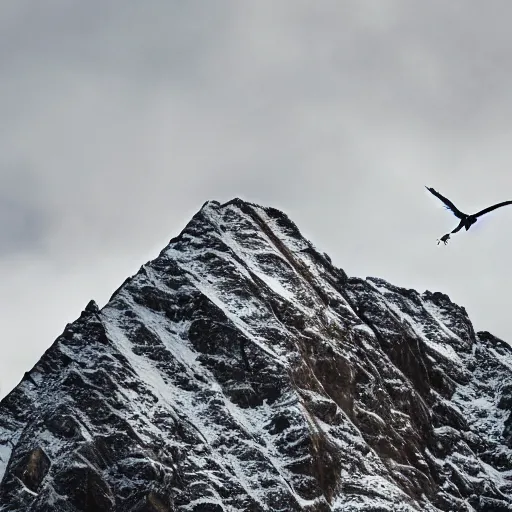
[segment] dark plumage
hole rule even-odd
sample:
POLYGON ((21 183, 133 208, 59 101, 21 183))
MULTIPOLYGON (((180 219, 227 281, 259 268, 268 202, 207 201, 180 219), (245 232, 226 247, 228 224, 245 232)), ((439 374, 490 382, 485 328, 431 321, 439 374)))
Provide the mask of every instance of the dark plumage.
POLYGON ((459 225, 449 233, 442 236, 438 241, 438 246, 441 241, 447 244, 451 233, 457 233, 463 226, 467 230, 475 223, 477 222, 477 218, 495 209, 512 203, 512 201, 507 201, 501 202, 486 208, 474 214, 469 215, 462 212, 449 200, 443 196, 433 188, 426 187, 431 193, 443 202, 446 208, 452 211, 457 218, 461 219, 459 225))

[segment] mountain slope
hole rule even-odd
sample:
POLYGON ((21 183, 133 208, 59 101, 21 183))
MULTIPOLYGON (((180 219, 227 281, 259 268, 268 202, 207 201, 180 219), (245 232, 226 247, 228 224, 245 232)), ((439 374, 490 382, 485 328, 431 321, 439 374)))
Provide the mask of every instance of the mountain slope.
POLYGON ((117 290, 101 312, 92 301, 78 320, 69 326, 22 381, 0 404, 0 511, 129 511, 138 512, 195 511, 357 511, 512 510, 511 459, 512 351, 508 345, 487 333, 475 333, 464 309, 452 303, 444 294, 400 289, 378 279, 352 279, 302 237, 296 226, 281 212, 236 200, 223 204, 208 201, 177 238, 117 290))

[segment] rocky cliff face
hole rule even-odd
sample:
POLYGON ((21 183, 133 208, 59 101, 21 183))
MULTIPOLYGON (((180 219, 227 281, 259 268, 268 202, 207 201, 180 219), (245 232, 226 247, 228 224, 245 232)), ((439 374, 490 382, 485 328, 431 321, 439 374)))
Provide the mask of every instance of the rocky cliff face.
POLYGON ((77 321, 69 326, 22 381, 0 404, 0 511, 119 511, 142 512, 191 511, 500 511, 512 510, 512 352, 510 346, 487 333, 475 333, 465 311, 442 294, 402 289, 378 279, 351 279, 302 237, 296 226, 281 212, 235 200, 225 205, 209 201, 178 237, 118 289, 101 312, 92 301, 77 321))

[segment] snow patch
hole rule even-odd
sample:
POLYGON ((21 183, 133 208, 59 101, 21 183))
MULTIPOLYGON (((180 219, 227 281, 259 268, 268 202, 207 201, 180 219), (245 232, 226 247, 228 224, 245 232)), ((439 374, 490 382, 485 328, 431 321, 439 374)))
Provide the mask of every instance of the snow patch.
POLYGON ((10 443, 0 444, 0 483, 2 480, 4 475, 12 452, 12 447, 10 443))

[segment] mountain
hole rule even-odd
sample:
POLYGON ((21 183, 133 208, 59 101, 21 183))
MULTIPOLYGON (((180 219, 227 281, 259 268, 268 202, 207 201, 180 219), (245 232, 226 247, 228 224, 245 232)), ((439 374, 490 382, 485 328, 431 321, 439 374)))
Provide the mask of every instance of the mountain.
POLYGON ((0 402, 0 511, 74 512, 125 511, 131 512, 312 511, 512 511, 512 348, 487 332, 475 333, 466 311, 443 294, 402 289, 377 278, 350 278, 301 235, 296 225, 280 211, 237 200, 224 204, 209 201, 157 257, 124 282, 101 311, 92 300, 76 321, 69 325, 15 389, 0 402))

